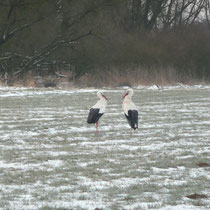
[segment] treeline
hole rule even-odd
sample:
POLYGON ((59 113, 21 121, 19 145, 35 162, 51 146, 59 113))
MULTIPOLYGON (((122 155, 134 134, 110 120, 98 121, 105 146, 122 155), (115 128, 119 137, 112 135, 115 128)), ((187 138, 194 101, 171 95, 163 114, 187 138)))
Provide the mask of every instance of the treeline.
POLYGON ((154 80, 157 75, 163 77, 170 82, 175 81, 184 82, 188 80, 196 80, 209 81, 210 77, 210 5, 209 0, 87 0, 0 0, 0 77, 9 80, 18 79, 29 73, 40 76, 58 74, 62 71, 72 72, 73 79, 84 75, 92 75, 102 79, 111 80, 112 75, 134 75, 150 81, 154 80))

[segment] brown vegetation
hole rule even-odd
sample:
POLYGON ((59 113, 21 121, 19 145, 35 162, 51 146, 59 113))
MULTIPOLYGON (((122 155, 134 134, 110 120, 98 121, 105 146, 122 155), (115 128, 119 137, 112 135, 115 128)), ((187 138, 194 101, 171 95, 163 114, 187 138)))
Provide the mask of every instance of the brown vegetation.
POLYGON ((204 194, 199 194, 196 193, 186 196, 187 198, 192 199, 197 199, 208 198, 208 196, 204 194))
POLYGON ((201 162, 197 164, 199 167, 210 167, 210 164, 209 163, 201 162))
POLYGON ((0 4, 0 80, 7 85, 13 85, 29 79, 25 84, 37 85, 37 77, 45 81, 46 86, 60 83, 61 78, 55 72, 63 72, 75 75, 71 78, 62 77, 65 82, 73 83, 77 82, 83 86, 118 85, 122 83, 139 84, 149 84, 153 83, 164 84, 173 83, 206 82, 210 82, 210 45, 209 4, 207 0, 200 1, 194 0, 159 0, 92 0, 88 1, 84 0, 79 1, 75 0, 70 1, 66 0, 59 1, 37 0, 30 2, 23 0, 14 1, 2 0, 0 4), (33 80, 29 78, 36 76, 33 80))
POLYGON ((96 69, 96 73, 88 74, 84 77, 86 77, 86 85, 89 86, 100 86, 98 87, 107 86, 126 86, 139 85, 139 84, 143 85, 160 84, 162 85, 175 84, 180 81, 180 80, 175 69, 171 68, 162 68, 164 69, 159 68, 155 69, 155 67, 151 67, 150 69, 143 67, 139 66, 139 67, 130 68, 124 70, 116 68, 106 69, 98 72, 96 69))

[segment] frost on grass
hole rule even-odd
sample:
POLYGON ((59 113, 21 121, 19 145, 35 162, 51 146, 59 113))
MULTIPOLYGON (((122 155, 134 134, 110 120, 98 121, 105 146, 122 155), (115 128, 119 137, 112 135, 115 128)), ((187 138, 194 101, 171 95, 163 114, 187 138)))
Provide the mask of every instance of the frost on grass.
POLYGON ((191 86, 178 85, 174 87, 167 86, 159 88, 155 86, 148 87, 140 86, 135 89, 134 100, 139 109, 139 128, 130 138, 129 127, 121 109, 121 98, 125 90, 121 88, 105 90, 107 96, 110 100, 106 112, 99 122, 100 135, 94 136, 95 125, 87 125, 86 120, 89 109, 97 99, 96 94, 97 89, 77 90, 66 90, 14 88, 0 88, 0 192, 0 209, 96 209, 161 209, 165 210, 190 209, 210 209, 210 175, 209 168, 210 160, 209 156, 210 152, 209 142, 210 134, 209 126, 210 122, 210 113, 209 109, 210 99, 210 86, 191 86), (189 199, 188 195, 206 195, 195 199, 189 199))

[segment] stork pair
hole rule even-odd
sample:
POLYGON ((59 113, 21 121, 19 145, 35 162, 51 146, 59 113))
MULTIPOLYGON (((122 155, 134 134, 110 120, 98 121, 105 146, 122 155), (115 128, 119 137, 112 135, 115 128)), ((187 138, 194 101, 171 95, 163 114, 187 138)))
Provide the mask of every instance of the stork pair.
MULTIPOLYGON (((132 129, 134 129, 138 128, 138 111, 136 106, 131 99, 133 94, 133 89, 129 88, 126 92, 123 97, 123 102, 122 107, 124 111, 125 116, 131 128, 130 130, 130 134, 132 133, 132 129)), ((97 92, 97 95, 100 99, 94 106, 93 105, 89 111, 87 122, 88 123, 96 124, 96 134, 98 134, 98 122, 100 118, 104 113, 106 108, 108 99, 107 98, 101 91, 97 92)))

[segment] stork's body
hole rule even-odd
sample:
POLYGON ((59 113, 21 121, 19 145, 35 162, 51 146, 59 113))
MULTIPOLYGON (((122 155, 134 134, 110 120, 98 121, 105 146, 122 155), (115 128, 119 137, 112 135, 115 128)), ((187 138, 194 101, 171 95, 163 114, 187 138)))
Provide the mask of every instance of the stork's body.
POLYGON ((92 124, 96 124, 96 135, 99 131, 98 130, 98 122, 101 117, 104 113, 106 109, 108 99, 106 97, 103 93, 99 91, 98 93, 97 91, 97 95, 100 99, 94 106, 93 105, 89 111, 88 120, 87 118, 87 123, 92 124))
POLYGON ((133 93, 133 89, 129 88, 126 92, 124 96, 123 97, 124 100, 123 101, 122 107, 124 111, 125 117, 126 117, 129 124, 131 128, 131 132, 133 128, 135 131, 138 127, 138 111, 136 106, 132 100, 131 98, 132 98, 133 93))

